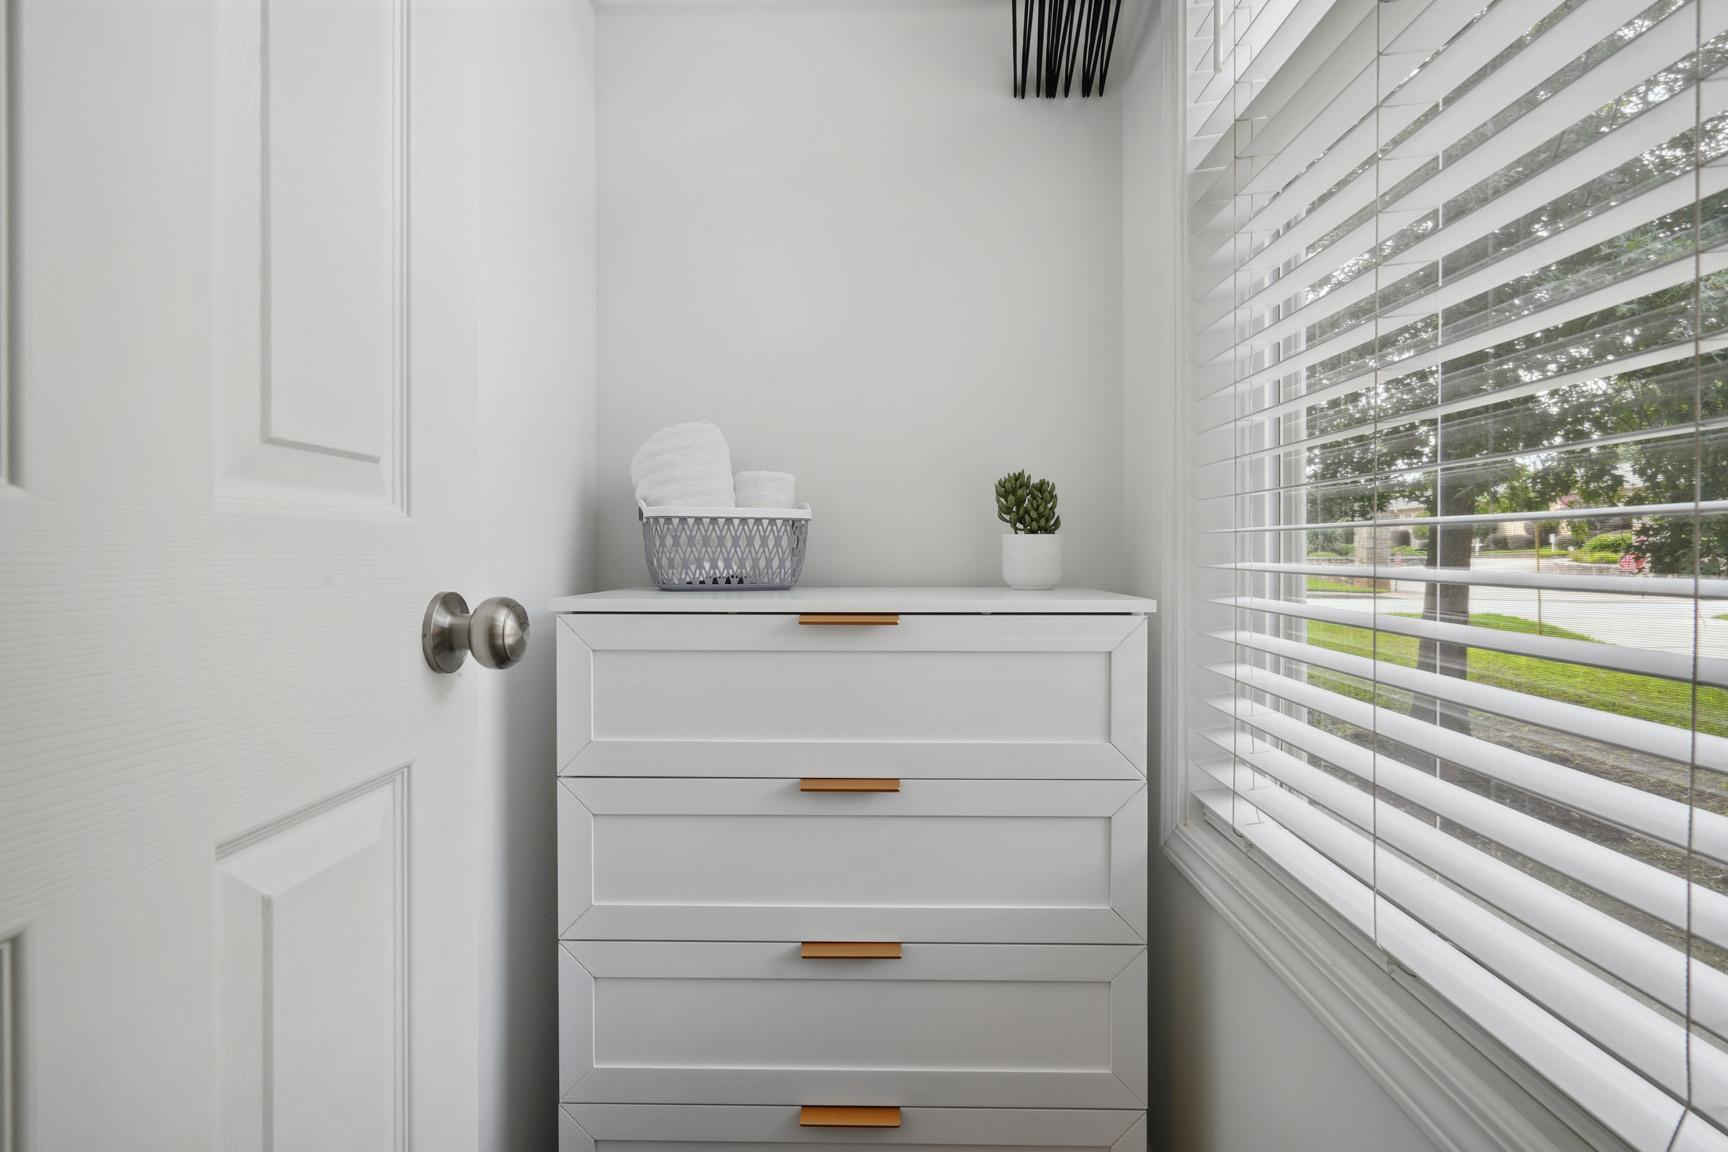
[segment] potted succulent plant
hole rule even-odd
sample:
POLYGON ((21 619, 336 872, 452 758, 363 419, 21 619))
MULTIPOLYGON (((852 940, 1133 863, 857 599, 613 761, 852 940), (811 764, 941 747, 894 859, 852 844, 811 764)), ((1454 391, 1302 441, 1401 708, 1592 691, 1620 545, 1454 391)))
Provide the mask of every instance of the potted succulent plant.
POLYGON ((995 484, 998 518, 1009 525, 1013 532, 1002 538, 1003 578, 1009 586, 1017 589, 1038 590, 1054 588, 1062 578, 1062 539, 1056 535, 1062 524, 1057 511, 1058 496, 1054 484, 1046 479, 1032 480, 1026 471, 1017 471, 999 479, 995 484))

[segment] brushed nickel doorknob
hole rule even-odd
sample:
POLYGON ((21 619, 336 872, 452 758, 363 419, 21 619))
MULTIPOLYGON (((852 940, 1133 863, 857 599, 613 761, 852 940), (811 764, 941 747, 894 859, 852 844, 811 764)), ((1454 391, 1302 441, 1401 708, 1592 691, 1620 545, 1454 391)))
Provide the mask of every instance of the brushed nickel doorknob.
POLYGON ((519 602, 507 597, 494 597, 481 602, 471 613, 463 596, 453 592, 443 592, 431 599, 423 619, 421 648, 428 664, 435 672, 452 673, 459 669, 471 651, 480 666, 500 670, 509 668, 520 661, 527 649, 530 622, 527 612, 519 602))

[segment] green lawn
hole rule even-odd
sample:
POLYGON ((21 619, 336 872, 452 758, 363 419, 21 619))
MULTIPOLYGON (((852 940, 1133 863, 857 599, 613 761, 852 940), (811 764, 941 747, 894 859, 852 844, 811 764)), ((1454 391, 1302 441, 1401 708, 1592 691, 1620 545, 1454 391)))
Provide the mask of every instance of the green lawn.
MULTIPOLYGON (((1600 643, 1593 637, 1549 623, 1534 621, 1521 617, 1490 613, 1471 614, 1470 623, 1476 626, 1497 630, 1594 643, 1600 643)), ((1421 618, 1421 613, 1400 613, 1407 618, 1421 618)))
MULTIPOLYGON (((1692 724, 1692 688, 1689 683, 1616 671, 1576 666, 1552 660, 1472 648, 1469 653, 1469 680, 1604 711, 1686 728, 1692 724)), ((1380 660, 1406 667, 1416 666, 1419 639, 1356 627, 1312 620, 1307 625, 1309 642, 1326 649, 1380 660)), ((1494 614, 1474 614, 1469 621, 1479 627, 1595 642, 1592 637, 1517 617, 1494 614)), ((1700 687, 1698 703, 1699 731, 1728 737, 1728 689, 1700 687)), ((1371 691, 1358 680, 1312 668, 1309 679, 1354 698, 1368 700, 1371 691)))
POLYGON ((1320 576, 1309 576, 1307 580, 1307 591, 1322 593, 1370 593, 1373 589, 1366 584, 1360 585, 1320 576))

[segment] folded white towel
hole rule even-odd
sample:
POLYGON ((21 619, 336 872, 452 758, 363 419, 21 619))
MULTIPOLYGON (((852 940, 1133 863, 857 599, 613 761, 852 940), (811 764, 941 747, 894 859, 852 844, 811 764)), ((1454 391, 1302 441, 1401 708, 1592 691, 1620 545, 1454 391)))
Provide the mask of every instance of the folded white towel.
POLYGON ((752 470, 737 472, 734 478, 734 487, 737 505, 741 507, 764 508, 794 508, 795 476, 785 472, 752 470))
POLYGON ((630 469, 637 499, 650 507, 732 507, 736 505, 729 447, 720 429, 711 423, 694 422, 675 425, 654 433, 633 456, 630 469))

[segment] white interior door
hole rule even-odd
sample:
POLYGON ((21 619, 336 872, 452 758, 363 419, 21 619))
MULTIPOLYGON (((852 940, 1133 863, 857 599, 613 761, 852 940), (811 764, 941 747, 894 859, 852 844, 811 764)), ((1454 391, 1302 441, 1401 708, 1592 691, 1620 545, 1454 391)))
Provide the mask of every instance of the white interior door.
POLYGON ((0 680, 0 1125, 27 1151, 473 1149, 477 1118, 472 758, 477 668, 438 677, 423 664, 417 631, 430 595, 449 587, 473 596, 475 409, 472 6, 390 0, 13 0, 6 11, 6 373, 0 381, 0 592, 9 617, 0 680))

